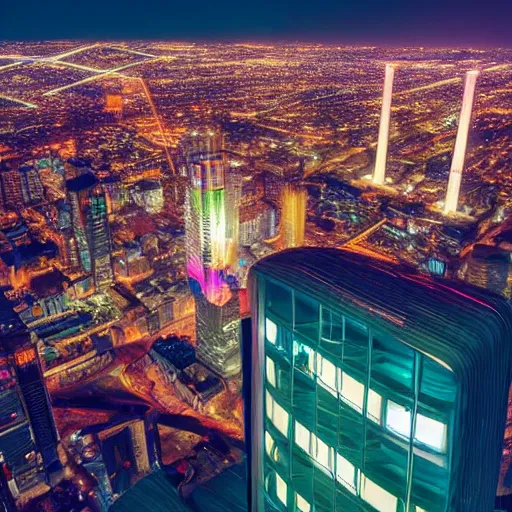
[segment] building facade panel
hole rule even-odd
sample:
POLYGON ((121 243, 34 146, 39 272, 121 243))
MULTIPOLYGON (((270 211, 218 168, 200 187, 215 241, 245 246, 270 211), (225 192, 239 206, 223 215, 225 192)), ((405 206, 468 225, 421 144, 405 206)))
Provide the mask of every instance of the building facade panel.
POLYGON ((510 317, 509 308, 494 297, 472 297, 461 291, 439 289, 436 302, 429 291, 436 283, 414 283, 414 276, 396 274, 388 284, 391 269, 362 271, 367 263, 339 251, 305 249, 267 258, 253 267, 251 279, 255 337, 253 341, 253 431, 253 494, 258 496, 254 510, 289 510, 327 512, 351 510, 389 512, 438 512, 468 510, 492 510, 506 410, 506 393, 509 383, 509 366, 494 358, 496 348, 508 352, 505 334, 511 325, 494 313, 500 309, 510 317), (455 334, 459 322, 442 302, 450 297, 464 307, 476 307, 475 325, 485 321, 485 340, 476 341, 480 368, 470 368, 474 362, 463 343, 472 327, 468 325, 455 334), (393 295, 402 285, 404 295, 415 290, 415 300, 423 296, 422 306, 428 311, 426 318, 408 323, 412 311, 393 295), (466 443, 482 442, 472 423, 477 418, 497 433, 487 451, 470 450, 466 443), (435 335, 451 348, 446 353, 424 336, 432 335, 418 325, 440 315, 444 329, 435 335), (378 307, 371 290, 379 297, 379 278, 387 288, 387 309, 378 307), (493 402, 494 415, 485 418, 485 399, 493 402), (481 388, 486 378, 493 398, 483 397, 481 388), (318 259, 323 272, 316 272, 308 255, 318 259), (337 255, 339 267, 326 264, 337 255), (479 404, 468 403, 468 397, 478 397, 479 404), (337 272, 349 274, 337 282, 337 272), (488 488, 482 489, 483 477, 488 479, 488 488), (323 277, 329 267, 330 281, 323 277), (261 403, 262 414, 255 411, 261 403), (482 376, 484 369, 493 373, 482 376), (323 262, 323 252, 330 257, 323 262))

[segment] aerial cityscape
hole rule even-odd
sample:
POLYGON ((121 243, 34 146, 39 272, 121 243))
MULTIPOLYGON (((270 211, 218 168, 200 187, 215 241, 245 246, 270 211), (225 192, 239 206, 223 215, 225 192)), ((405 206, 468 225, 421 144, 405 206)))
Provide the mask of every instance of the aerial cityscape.
POLYGON ((366 46, 284 42, 206 43, 136 40, 128 42, 82 41, 0 42, 0 467, 0 511, 82 511, 305 512, 512 512, 512 199, 512 49, 488 49, 366 46))

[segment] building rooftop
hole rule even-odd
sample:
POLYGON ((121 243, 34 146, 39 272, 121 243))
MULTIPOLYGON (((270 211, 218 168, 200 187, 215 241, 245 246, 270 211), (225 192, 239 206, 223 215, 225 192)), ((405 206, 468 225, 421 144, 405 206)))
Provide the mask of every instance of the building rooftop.
POLYGON ((252 275, 262 273, 288 283, 297 290, 317 297, 319 301, 330 306, 335 310, 341 307, 349 314, 352 309, 359 317, 364 316, 385 331, 389 331, 413 348, 442 361, 454 371, 479 355, 489 356, 488 349, 509 351, 508 334, 512 328, 512 307, 502 298, 485 290, 463 283, 431 278, 419 274, 411 267, 382 262, 348 250, 311 248, 300 248, 281 252, 260 260, 251 268, 252 275), (409 336, 412 330, 416 336, 409 336), (404 336, 404 328, 408 334, 404 336))

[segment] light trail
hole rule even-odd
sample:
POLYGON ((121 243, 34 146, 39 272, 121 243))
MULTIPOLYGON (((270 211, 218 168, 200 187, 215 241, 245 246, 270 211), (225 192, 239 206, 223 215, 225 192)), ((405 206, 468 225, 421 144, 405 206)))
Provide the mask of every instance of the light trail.
POLYGON ((128 77, 120 73, 119 72, 141 64, 161 60, 161 57, 150 60, 144 61, 139 61, 101 72, 96 75, 86 78, 68 85, 53 89, 44 93, 43 96, 48 96, 56 94, 63 91, 95 80, 106 76, 118 74, 124 78, 131 78, 133 77, 128 77))
MULTIPOLYGON (((394 95, 395 97, 413 93, 425 90, 435 89, 441 87, 455 83, 461 82, 465 78, 462 76, 443 80, 426 85, 418 87, 395 93, 394 95)), ((502 65, 498 65, 484 69, 482 73, 497 71, 507 69, 511 64, 504 64, 502 65)))
POLYGON ((23 61, 18 61, 13 63, 12 63, 2 66, 0 66, 0 71, 3 71, 20 65, 23 64, 23 61))
POLYGON ((164 149, 166 154, 166 158, 169 166, 173 174, 176 175, 176 171, 170 155, 166 141, 165 135, 157 110, 150 93, 149 89, 146 84, 143 78, 139 77, 138 79, 142 85, 144 91, 149 103, 152 110, 153 115, 157 123, 164 145, 164 149))
POLYGON ((350 239, 343 244, 345 246, 353 246, 362 240, 366 238, 376 231, 387 222, 387 219, 382 219, 374 225, 370 227, 358 235, 351 239, 350 239))
POLYGON ((20 99, 15 98, 1 94, 0 95, 0 99, 3 99, 14 102, 19 103, 29 108, 38 108, 38 106, 34 104, 24 101, 20 99))
POLYGON ((92 49, 97 47, 100 46, 100 43, 95 43, 91 45, 82 46, 61 54, 59 54, 50 58, 52 60, 57 60, 57 61, 75 54, 78 53, 85 51, 89 49, 92 49))
POLYGON ((54 61, 51 59, 45 59, 45 60, 41 62, 46 62, 54 64, 54 65, 65 66, 81 70, 86 71, 97 73, 103 73, 107 70, 103 70, 95 68, 88 66, 77 64, 65 61, 60 60, 58 61, 54 61))
POLYGON ((120 46, 121 47, 115 46, 108 46, 105 48, 113 49, 124 52, 142 56, 153 58, 157 58, 159 56, 151 54, 139 51, 138 50, 134 50, 120 46))

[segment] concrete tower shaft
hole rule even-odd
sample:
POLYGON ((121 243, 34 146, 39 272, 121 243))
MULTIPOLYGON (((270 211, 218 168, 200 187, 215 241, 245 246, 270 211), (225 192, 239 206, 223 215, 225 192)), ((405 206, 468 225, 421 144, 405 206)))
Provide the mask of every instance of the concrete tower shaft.
POLYGON ((386 64, 385 77, 380 122, 375 167, 373 177, 373 182, 378 185, 383 185, 385 182, 386 164, 388 147, 389 132, 391 108, 392 94, 394 75, 394 68, 392 64, 386 64))
POLYGON ((465 155, 473 105, 476 81, 480 71, 475 70, 467 72, 466 76, 464 92, 453 156, 451 165, 444 210, 445 214, 457 211, 462 174, 464 165, 465 155))

